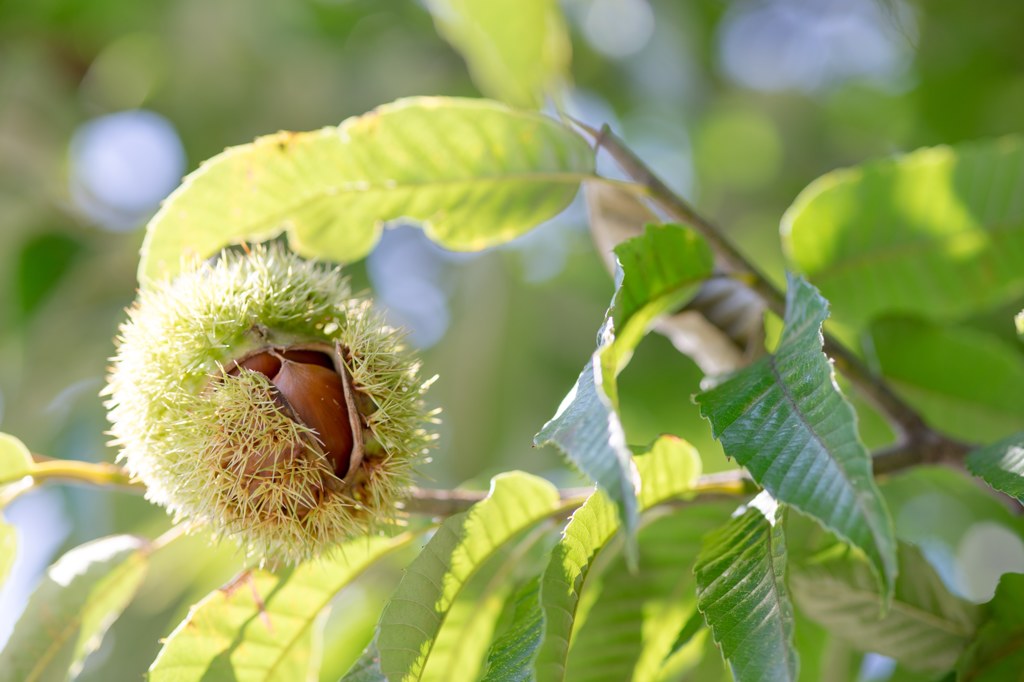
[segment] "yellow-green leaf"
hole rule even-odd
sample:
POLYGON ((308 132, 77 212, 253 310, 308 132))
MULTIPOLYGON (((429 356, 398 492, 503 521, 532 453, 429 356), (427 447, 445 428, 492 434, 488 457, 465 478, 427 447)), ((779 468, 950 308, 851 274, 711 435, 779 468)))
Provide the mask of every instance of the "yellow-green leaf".
POLYGON ((423 679, 425 667, 450 610, 469 579, 498 551, 522 532, 549 517, 560 505, 557 489, 545 480, 520 472, 510 472, 494 477, 489 496, 466 512, 448 518, 410 567, 382 614, 377 637, 381 671, 393 682, 423 679))
POLYGON ((121 535, 108 537, 82 545, 68 552, 49 568, 42 582, 32 595, 4 650, 0 655, 0 682, 32 682, 65 680, 78 673, 86 656, 97 648, 105 632, 125 608, 144 578, 148 566, 147 543, 139 538, 121 535))
POLYGON ((0 516, 0 586, 1 588, 8 575, 13 565, 16 556, 17 542, 17 533, 15 528, 6 522, 0 516))
POLYGON ((432 14, 439 33, 462 54, 477 85, 484 94, 495 97, 515 106, 538 108, 544 96, 565 83, 568 79, 571 45, 566 24, 556 0, 427 0, 426 5, 432 14))
POLYGON ((907 312, 931 318, 956 317, 1024 294, 1024 203, 1019 200, 1024 190, 1024 136, 1009 136, 1001 139, 921 149, 899 157, 870 162, 858 167, 834 171, 813 182, 798 197, 783 218, 782 233, 791 260, 833 304, 837 321, 859 325, 885 312, 907 312))
POLYGON ((318 635, 318 619, 334 595, 385 554, 408 544, 410 536, 394 538, 368 537, 354 539, 337 548, 329 557, 310 561, 275 574, 265 570, 256 570, 227 587, 216 590, 193 607, 184 621, 171 633, 149 671, 150 682, 171 682, 206 679, 210 676, 242 682, 279 680, 283 682, 306 679, 315 660, 313 643, 318 635))
POLYGON ((29 474, 33 463, 30 451, 20 440, 6 433, 0 433, 0 484, 15 481, 29 474))
POLYGON ((285 232, 293 249, 302 255, 343 262, 358 260, 371 251, 385 225, 398 219, 419 221, 430 238, 452 250, 473 251, 510 240, 560 212, 571 201, 583 179, 593 176, 593 152, 583 138, 555 119, 484 100, 433 97, 403 99, 343 122, 340 126, 303 133, 281 132, 228 150, 204 163, 171 195, 147 227, 138 276, 143 285, 177 274, 183 259, 208 258, 227 244, 263 240, 285 232))

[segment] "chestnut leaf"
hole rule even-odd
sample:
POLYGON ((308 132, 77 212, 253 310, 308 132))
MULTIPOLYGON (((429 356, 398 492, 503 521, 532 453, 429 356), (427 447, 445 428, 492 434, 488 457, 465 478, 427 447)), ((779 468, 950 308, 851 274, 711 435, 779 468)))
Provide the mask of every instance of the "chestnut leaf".
POLYGON ((779 506, 767 493, 762 493, 729 522, 706 537, 695 566, 698 605, 737 682, 797 680, 799 663, 793 642, 794 630, 794 615, 785 581, 786 549, 779 506))
POLYGON ((0 485, 17 481, 31 473, 33 461, 29 450, 18 438, 5 433, 0 433, 0 485))
POLYGON ((256 568, 244 578, 212 592, 191 608, 188 615, 167 638, 149 670, 148 679, 154 682, 203 678, 210 675, 220 675, 240 679, 280 680, 306 679, 318 662, 314 660, 315 639, 322 636, 319 620, 336 594, 384 557, 409 545, 415 536, 408 534, 390 538, 370 536, 353 539, 335 548, 329 555, 276 573, 256 568))
POLYGON ((5 522, 0 516, 0 586, 1 588, 8 575, 14 563, 17 546, 17 533, 15 527, 5 522))
POLYGON ((1024 357, 1013 341, 1008 342, 989 332, 977 328, 944 326, 918 318, 887 316, 870 324, 871 344, 881 374, 936 429, 968 442, 985 443, 1024 430, 1024 357))
POLYGON ((982 479, 995 489, 1007 494, 1024 504, 1024 433, 1018 433, 990 445, 971 452, 967 457, 966 464, 969 471, 982 479))
POLYGON ((938 673, 949 670, 972 637, 979 619, 978 606, 951 593, 939 575, 916 547, 901 542, 898 549, 901 571, 896 584, 892 604, 883 618, 877 617, 884 602, 868 564, 840 544, 808 561, 796 563, 791 570, 790 579, 795 601, 802 613, 860 650, 874 652, 893 658, 910 671, 938 673))
POLYGON ((815 288, 798 276, 789 276, 784 330, 775 353, 762 358, 696 398, 702 415, 711 422, 713 433, 721 442, 726 454, 748 469, 755 480, 780 502, 790 505, 810 516, 865 553, 882 587, 883 603, 891 597, 897 571, 896 544, 891 517, 872 476, 872 461, 857 432, 855 413, 836 385, 831 363, 822 351, 821 327, 828 313, 828 305, 815 288))
POLYGON ((206 259, 228 244, 265 240, 286 232, 290 247, 300 255, 345 263, 361 259, 373 249, 386 225, 401 221, 419 222, 429 238, 454 251, 475 251, 513 239, 562 211, 572 201, 582 180, 594 177, 594 153, 586 141, 566 125, 541 114, 515 110, 494 101, 439 97, 417 97, 398 100, 336 126, 303 133, 281 132, 222 152, 189 175, 148 224, 138 273, 141 286, 176 275, 184 259, 206 259))
POLYGON ((28 682, 76 677, 87 655, 98 647, 103 635, 135 595, 147 572, 149 547, 146 541, 133 536, 119 535, 95 540, 72 549, 51 566, 31 597, 0 657, 0 679, 28 682))
POLYGON ((481 91, 515 106, 537 108, 543 103, 543 97, 568 82, 571 51, 570 37, 557 0, 489 0, 485 2, 470 0, 428 0, 424 3, 432 15, 438 32, 464 57, 473 79, 481 91))
MULTIPOLYGON (((604 589, 592 573, 601 553, 615 550, 611 542, 621 526, 615 504, 600 490, 575 511, 552 552, 537 594, 520 593, 512 626, 492 645, 485 680, 530 680, 535 666, 537 681, 572 679, 570 642, 588 642, 588 638, 579 639, 582 629, 586 629, 589 619, 577 618, 577 611, 586 590, 603 589, 598 599, 609 597, 609 606, 616 606, 607 614, 621 624, 623 618, 641 622, 643 632, 657 628, 667 637, 646 643, 635 640, 642 630, 632 627, 603 633, 602 655, 615 655, 615 661, 605 661, 613 667, 638 669, 642 647, 647 657, 660 651, 666 654, 684 614, 673 609, 665 613, 654 607, 668 597, 661 588, 667 582, 690 581, 689 565, 695 552, 678 554, 688 544, 683 541, 666 553, 646 545, 638 572, 633 574, 623 554, 613 569, 621 573, 622 582, 606 581, 604 589), (645 606, 645 598, 651 597, 651 605, 645 606)), ((646 453, 636 456, 637 467, 643 483, 638 503, 641 511, 671 499, 686 496, 699 480, 701 465, 699 454, 686 442, 673 436, 663 436, 646 453)), ((720 519, 723 509, 703 504, 699 513, 682 524, 677 516, 669 526, 689 535, 689 544, 695 546, 700 535, 720 519)), ((590 613, 598 615, 602 610, 595 605, 590 613)), ((673 590, 672 603, 677 603, 679 594, 673 590)), ((635 679, 628 673, 618 679, 635 679)))
POLYGON ((438 529, 419 555, 410 565, 381 615, 376 642, 380 657, 380 669, 390 681, 422 680, 439 635, 455 602, 471 579, 489 559, 519 537, 521 533, 548 518, 562 506, 557 489, 544 479, 521 472, 507 472, 493 478, 489 495, 467 511, 449 517, 438 529))
POLYGON ((563 451, 570 462, 599 486, 614 504, 626 533, 627 559, 636 558, 635 536, 638 522, 636 488, 638 479, 618 412, 617 376, 628 363, 635 348, 657 318, 683 304, 712 272, 713 261, 710 249, 700 236, 691 230, 675 225, 648 225, 643 235, 624 242, 615 249, 620 268, 616 292, 598 336, 598 347, 582 371, 576 384, 563 401, 556 414, 534 438, 535 445, 554 443, 563 451))
POLYGON ((1019 297, 1024 288, 1024 172, 1024 135, 990 140, 920 149, 898 157, 872 161, 856 167, 834 171, 815 180, 796 199, 782 219, 782 238, 791 262, 832 302, 838 323, 860 326, 885 312, 908 312, 932 319, 957 318, 1019 297))

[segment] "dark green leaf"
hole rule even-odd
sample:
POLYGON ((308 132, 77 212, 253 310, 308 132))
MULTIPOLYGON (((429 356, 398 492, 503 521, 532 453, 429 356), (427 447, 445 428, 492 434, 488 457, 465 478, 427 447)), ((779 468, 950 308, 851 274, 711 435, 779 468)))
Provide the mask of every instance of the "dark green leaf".
POLYGON ((923 321, 903 318, 886 318, 871 325, 872 344, 883 374, 925 417, 936 428, 957 437, 976 442, 996 439, 1024 428, 1024 358, 1018 349, 1009 346, 997 338, 976 330, 943 327, 923 321))
POLYGON ((1024 574, 1005 574, 1001 579, 993 598, 984 608, 987 618, 978 630, 976 636, 957 665, 958 679, 968 682, 1001 682, 1005 680, 1020 680, 1024 666, 1024 574))
POLYGON ((36 235, 24 246, 17 264, 16 281, 16 299, 19 316, 22 320, 28 319, 46 299, 70 268, 82 249, 81 241, 64 234, 55 232, 36 235))
POLYGON ((529 580, 517 593, 511 627, 492 645, 489 653, 483 682, 528 682, 533 679, 532 668, 533 657, 543 638, 543 613, 540 607, 540 577, 529 580))
POLYGON ((726 453, 748 469, 755 480, 778 499, 810 515, 851 544, 866 552, 887 594, 891 594, 897 570, 895 537, 890 516, 872 477, 870 456, 857 435, 855 414, 836 386, 832 366, 821 350, 821 326, 827 315, 827 302, 803 278, 790 276, 784 329, 775 354, 763 358, 697 398, 702 414, 711 421, 714 433, 721 441, 726 453))
POLYGON ((711 272, 713 259, 705 242, 692 231, 675 225, 647 226, 643 235, 622 243, 615 249, 623 269, 612 306, 598 335, 598 347, 556 414, 535 437, 536 446, 554 442, 582 472, 598 484, 615 504, 627 533, 627 556, 635 555, 635 534, 638 521, 635 489, 637 478, 617 409, 616 376, 628 362, 632 352, 654 320, 682 303, 711 272), (624 333, 615 337, 616 324, 624 333))
POLYGON ((794 615, 785 583, 786 549, 778 504, 763 492, 739 515, 706 537, 695 566, 698 605, 738 682, 757 680, 797 680, 799 664, 793 642, 794 615))
POLYGON ((984 480, 995 489, 1012 496, 1024 504, 1024 433, 1018 433, 991 445, 972 451, 967 458, 967 466, 970 471, 984 480))
POLYGON ((206 258, 230 243, 264 240, 285 231, 294 250, 303 255, 350 263, 370 253, 386 223, 400 219, 419 220, 430 238, 453 250, 474 251, 515 238, 564 209, 576 194, 580 181, 593 175, 593 151, 579 135, 553 119, 487 101, 441 97, 403 99, 337 126, 307 133, 278 133, 226 151, 203 164, 168 199, 148 227, 138 274, 142 285, 177 274, 183 258, 206 258))
POLYGON ((884 599, 878 591, 871 569, 865 561, 850 554, 845 547, 838 545, 818 560, 793 566, 790 579, 795 599, 802 612, 863 651, 877 652, 891 657, 913 670, 941 671, 951 668, 974 632, 978 618, 978 610, 975 605, 951 593, 918 550, 909 545, 899 544, 899 557, 901 569, 891 606, 883 618, 878 618, 884 599))
POLYGON ((307 562, 276 574, 265 570, 255 570, 241 579, 211 593, 191 609, 186 619, 171 633, 149 671, 150 682, 171 682, 182 679, 197 680, 212 675, 227 679, 281 681, 306 679, 314 659, 315 641, 320 635, 317 621, 334 595, 384 555, 409 543, 409 536, 394 538, 368 537, 352 540, 339 547, 328 557, 307 562))
POLYGON ((130 536, 111 536, 82 545, 68 552, 49 568, 42 582, 32 595, 4 650, 0 655, 0 682, 28 682, 64 680, 77 674, 86 656, 97 648, 107 630, 128 604, 145 576, 148 562, 146 541, 130 536))
POLYGON ((523 531, 546 519, 559 508, 559 496, 555 487, 542 479, 520 472, 510 472, 494 477, 489 496, 466 512, 448 518, 409 567, 397 589, 382 613, 377 638, 381 669, 391 681, 421 679, 433 646, 452 605, 467 582, 491 556, 523 531))
POLYGON ((835 307, 838 320, 859 325, 886 311, 910 312, 932 318, 958 316, 1020 295, 1024 290, 1024 204, 1018 199, 1024 192, 1024 138, 1012 136, 990 141, 921 149, 905 155, 830 173, 813 182, 796 200, 783 219, 782 233, 792 262, 816 284, 835 307))
POLYGON ((464 56, 474 80, 481 91, 516 106, 536 108, 541 105, 544 96, 567 81, 571 50, 569 34, 556 0, 427 0, 426 4, 433 16, 439 33, 464 56))

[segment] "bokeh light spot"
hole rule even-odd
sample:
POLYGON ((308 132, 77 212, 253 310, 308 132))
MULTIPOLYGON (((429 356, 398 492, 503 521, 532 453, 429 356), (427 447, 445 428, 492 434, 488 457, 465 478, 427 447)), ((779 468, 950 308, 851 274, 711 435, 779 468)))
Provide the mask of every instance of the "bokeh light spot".
POLYGON ((79 127, 70 142, 70 190, 74 204, 84 215, 107 229, 119 231, 133 228, 157 208, 158 204, 180 182, 185 166, 184 150, 175 128, 167 119, 153 112, 144 110, 128 110, 96 118, 79 127))
POLYGON ((598 51, 612 58, 623 58, 638 52, 646 46, 653 36, 655 27, 654 14, 647 0, 594 0, 590 5, 583 19, 582 28, 587 41, 598 51))
POLYGON ((956 558, 959 577, 967 597, 977 602, 989 601, 993 596, 1000 577, 1005 573, 1014 572, 1024 572, 1024 544, 1016 534, 1001 524, 989 521, 984 521, 972 525, 964 535, 959 544, 956 558))

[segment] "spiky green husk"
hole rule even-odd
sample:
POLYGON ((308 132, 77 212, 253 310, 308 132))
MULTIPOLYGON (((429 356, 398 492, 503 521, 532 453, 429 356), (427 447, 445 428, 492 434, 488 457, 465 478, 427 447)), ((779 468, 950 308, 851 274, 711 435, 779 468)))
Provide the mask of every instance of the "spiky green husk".
POLYGON ((147 498, 167 507, 178 520, 202 520, 217 534, 236 538, 251 555, 271 561, 297 562, 316 555, 344 539, 373 532, 381 522, 392 519, 410 479, 412 467, 423 457, 432 438, 421 394, 429 383, 420 381, 418 364, 405 352, 398 332, 386 326, 367 300, 354 296, 340 271, 303 260, 279 246, 256 247, 248 254, 225 252, 217 263, 198 265, 169 283, 141 292, 121 330, 107 388, 111 434, 129 471, 147 485, 147 498), (280 411, 270 380, 255 371, 224 375, 230 362, 260 348, 317 344, 339 349, 365 415, 367 443, 361 464, 342 481, 336 478, 308 429, 280 411))

